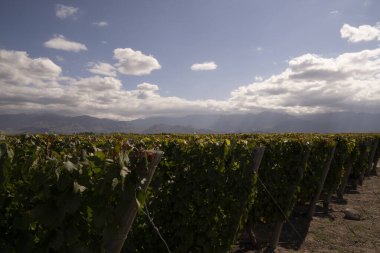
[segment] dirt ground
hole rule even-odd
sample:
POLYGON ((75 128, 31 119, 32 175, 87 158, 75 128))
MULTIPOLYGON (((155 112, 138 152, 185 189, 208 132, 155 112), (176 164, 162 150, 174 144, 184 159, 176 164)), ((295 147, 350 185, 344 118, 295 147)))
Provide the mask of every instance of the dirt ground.
MULTIPOLYGON (((336 198, 332 199, 328 213, 323 212, 321 206, 317 207, 316 213, 311 221, 301 215, 296 215, 290 221, 293 227, 286 223, 282 231, 280 238, 279 246, 276 251, 280 253, 297 252, 364 252, 375 253, 380 252, 380 167, 377 168, 378 175, 373 175, 366 178, 362 186, 358 186, 356 190, 349 189, 344 196, 344 201, 340 201, 336 198), (344 214, 342 211, 348 208, 352 208, 360 212, 361 216, 361 220, 359 221, 344 219, 344 214), (297 233, 293 230, 297 229, 297 233)), ((250 246, 236 247, 234 253, 243 253, 265 252, 267 244, 266 242, 270 237, 270 228, 266 227, 266 232, 260 231, 264 238, 257 238, 259 249, 254 249, 250 246)))

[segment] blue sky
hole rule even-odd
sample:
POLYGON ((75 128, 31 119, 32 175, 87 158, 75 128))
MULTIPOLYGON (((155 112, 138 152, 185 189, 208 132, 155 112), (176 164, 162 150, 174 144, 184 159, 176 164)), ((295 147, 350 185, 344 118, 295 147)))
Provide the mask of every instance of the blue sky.
MULTIPOLYGON (((371 112, 378 109, 376 102, 378 89, 373 90, 370 100, 360 97, 348 102, 345 96, 340 104, 328 105, 322 103, 331 103, 331 93, 339 94, 347 79, 325 80, 322 86, 320 77, 304 79, 301 84, 306 96, 314 89, 321 91, 316 95, 322 104, 309 105, 303 101, 295 102, 293 97, 304 96, 288 86, 299 81, 291 79, 296 70, 292 68, 290 62, 313 62, 313 66, 321 60, 327 69, 329 59, 333 59, 340 72, 354 62, 353 58, 338 62, 339 56, 349 53, 363 54, 364 50, 372 50, 373 55, 366 59, 371 66, 377 62, 380 36, 376 34, 380 27, 380 1, 370 0, 323 1, 311 0, 300 1, 264 0, 161 0, 129 0, 95 1, 91 0, 65 1, 41 0, 36 1, 2 0, 0 5, 0 49, 10 54, 0 56, 0 65, 5 69, 18 69, 17 73, 0 73, 0 85, 5 87, 0 109, 2 113, 49 111, 70 114, 88 114, 96 116, 125 119, 158 115, 181 115, 189 113, 218 112, 254 112, 264 110, 280 110, 293 113, 305 113, 334 110, 353 110, 355 102, 366 100, 360 110, 371 112), (37 80, 29 74, 40 64, 37 60, 42 58, 43 72, 55 73, 52 79, 37 80), (284 75, 286 80, 278 88, 273 80, 284 75), (69 99, 68 91, 75 92, 75 103, 69 99), (25 91, 34 96, 36 98, 22 98, 25 91), (276 94, 264 95, 275 86, 276 94), (191 69, 193 64, 200 64, 197 71, 191 69), (22 85, 14 80, 30 80, 22 85), (25 52, 26 55, 16 57, 16 52, 25 52), (46 90, 46 96, 41 96, 41 90, 46 90), (91 84, 95 88, 91 97, 91 84), (22 64, 26 61, 31 61, 28 66, 22 64), (109 89, 97 89, 109 85, 109 89), (131 106, 124 99, 131 100, 131 106), (57 70, 51 63, 62 69, 57 70), (294 72, 286 74, 287 69, 294 72), (150 101, 139 101, 143 98, 150 101)), ((374 79, 379 73, 377 68, 362 76, 356 76, 357 86, 351 88, 354 93, 359 86, 368 89, 368 83, 359 83, 363 78, 374 79)), ((310 69, 297 70, 302 72, 310 69)))

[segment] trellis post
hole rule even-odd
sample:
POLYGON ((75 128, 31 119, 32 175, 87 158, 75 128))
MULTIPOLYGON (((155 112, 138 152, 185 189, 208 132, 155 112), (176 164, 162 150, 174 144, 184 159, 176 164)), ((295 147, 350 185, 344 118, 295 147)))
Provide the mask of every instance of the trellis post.
POLYGON ((336 148, 336 144, 331 150, 325 166, 325 168, 321 177, 321 179, 319 183, 318 188, 315 195, 314 195, 313 199, 310 204, 308 214, 308 218, 311 220, 315 212, 316 205, 319 199, 327 176, 331 165, 332 159, 333 159, 336 148))
MULTIPOLYGON (((138 207, 135 192, 130 200, 127 208, 124 215, 121 220, 120 227, 113 237, 110 238, 109 241, 104 242, 105 252, 110 253, 117 253, 121 252, 124 243, 132 226, 134 220, 138 209, 138 207)), ((155 170, 161 159, 163 155, 163 151, 144 151, 147 153, 152 153, 153 157, 148 166, 147 170, 142 170, 142 178, 147 179, 143 181, 142 180, 141 185, 138 185, 134 188, 141 187, 142 191, 146 191, 151 181, 154 174, 155 170)))

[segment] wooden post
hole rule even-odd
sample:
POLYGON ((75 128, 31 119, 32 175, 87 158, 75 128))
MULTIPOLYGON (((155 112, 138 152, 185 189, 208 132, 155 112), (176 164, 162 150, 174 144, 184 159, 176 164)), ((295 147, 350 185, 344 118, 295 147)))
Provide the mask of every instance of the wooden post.
MULTIPOLYGON (((284 220, 280 220, 282 221, 277 221, 274 226, 270 243, 268 248, 268 252, 274 252, 278 244, 284 222, 284 220)), ((300 181, 303 176, 304 170, 310 155, 311 150, 308 150, 304 156, 303 159, 302 164, 298 169, 298 170, 300 181)), ((289 196, 291 200, 294 196, 297 188, 298 182, 294 182, 289 192, 289 196)), ((286 219, 286 217, 283 218, 286 219)))
POLYGON ((327 160, 326 166, 323 172, 320 183, 319 183, 317 191, 310 205, 308 213, 308 218, 311 220, 315 212, 316 204, 318 201, 320 197, 321 191, 322 193, 323 188, 328 172, 329 171, 332 160, 333 159, 336 148, 336 146, 334 146, 331 150, 330 154, 327 160))
POLYGON ((259 147, 255 149, 254 154, 252 169, 253 174, 257 172, 261 163, 264 154, 265 148, 266 147, 259 147))
POLYGON ((357 189, 358 183, 359 185, 359 180, 358 179, 354 179, 353 181, 352 179, 352 189, 356 191, 357 189))
MULTIPOLYGON (((353 188, 356 190, 357 189, 357 185, 361 185, 360 186, 363 184, 364 176, 368 168, 361 171, 359 176, 355 181, 353 184, 353 188)), ((362 152, 360 155, 360 161, 363 161, 364 160, 366 155, 368 155, 367 152, 362 152)), ((367 141, 365 144, 365 145, 369 145, 367 141)), ((372 145, 371 148, 372 150, 372 145)))
POLYGON ((343 196, 345 192, 346 187, 348 183, 349 177, 351 173, 353 164, 351 159, 350 157, 346 158, 348 159, 345 163, 345 173, 342 181, 341 184, 338 189, 337 193, 337 197, 341 200, 343 200, 343 196))
MULTIPOLYGON (((250 169, 246 172, 248 174, 248 178, 252 178, 255 173, 257 173, 261 163, 264 154, 265 148, 266 147, 256 147, 254 151, 253 161, 252 164, 252 168, 250 169)), ((246 228, 251 242, 254 241, 254 235, 252 229, 252 219, 248 218, 247 224, 246 228)), ((233 235, 234 238, 239 231, 240 216, 238 221, 236 222, 237 226, 233 235)), ((241 210, 245 210, 244 209, 247 205, 247 201, 246 201, 241 205, 241 210)))
POLYGON ((365 176, 369 176, 370 175, 372 171, 374 166, 377 166, 373 164, 374 162, 374 160, 377 148, 378 148, 378 139, 375 139, 372 146, 371 150, 371 154, 370 154, 368 170, 365 172, 365 176))
POLYGON ((329 208, 329 204, 330 204, 333 193, 332 191, 329 191, 326 195, 324 199, 323 204, 324 212, 327 213, 328 213, 329 208))
MULTIPOLYGON (((380 158, 375 158, 373 165, 373 168, 371 173, 375 175, 379 175, 377 173, 377 167, 379 159, 380 158)), ((380 148, 379 146, 378 148, 380 148)))
POLYGON ((268 252, 274 252, 278 244, 282 229, 284 222, 285 221, 277 221, 274 226, 272 235, 270 243, 268 250, 268 252))
MULTIPOLYGON (((135 193, 126 210, 125 209, 125 214, 122 218, 120 224, 120 228, 115 234, 110 241, 106 241, 104 244, 105 252, 110 253, 117 253, 121 252, 125 239, 126 239, 131 228, 136 215, 138 209, 138 205, 136 201, 135 193)), ((147 171, 143 171, 143 176, 146 180, 142 183, 141 187, 144 192, 146 191, 151 181, 154 174, 155 170, 161 159, 163 155, 163 151, 146 151, 154 154, 153 160, 149 163, 147 171)))

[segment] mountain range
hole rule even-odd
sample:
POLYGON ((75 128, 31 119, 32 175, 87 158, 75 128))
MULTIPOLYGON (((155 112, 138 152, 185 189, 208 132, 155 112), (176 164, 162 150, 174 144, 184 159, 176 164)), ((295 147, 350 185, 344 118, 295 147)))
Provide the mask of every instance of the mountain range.
POLYGON ((144 134, 151 133, 233 133, 266 132, 320 132, 324 133, 329 132, 380 132, 380 114, 341 112, 314 114, 303 115, 297 116, 284 113, 270 112, 264 112, 256 114, 223 114, 201 115, 191 115, 180 117, 155 117, 126 121, 118 121, 114 120, 97 118, 85 115, 72 117, 50 114, 6 114, 0 115, 0 131, 10 134, 31 133, 79 133, 83 132, 104 133, 122 132, 127 133, 140 133, 144 134))

